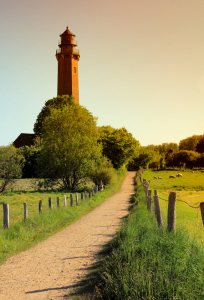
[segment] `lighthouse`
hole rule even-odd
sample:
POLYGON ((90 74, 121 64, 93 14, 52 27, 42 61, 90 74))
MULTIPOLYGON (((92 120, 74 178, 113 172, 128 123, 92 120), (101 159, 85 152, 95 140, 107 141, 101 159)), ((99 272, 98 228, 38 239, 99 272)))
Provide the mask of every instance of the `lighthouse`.
POLYGON ((57 95, 61 96, 64 95, 69 95, 69 96, 73 95, 75 99, 75 102, 79 104, 79 96, 78 73, 78 62, 80 57, 79 50, 75 48, 77 45, 75 41, 75 36, 67 27, 65 31, 60 35, 60 40, 58 44, 59 48, 56 51, 56 58, 58 62, 58 82, 57 95))

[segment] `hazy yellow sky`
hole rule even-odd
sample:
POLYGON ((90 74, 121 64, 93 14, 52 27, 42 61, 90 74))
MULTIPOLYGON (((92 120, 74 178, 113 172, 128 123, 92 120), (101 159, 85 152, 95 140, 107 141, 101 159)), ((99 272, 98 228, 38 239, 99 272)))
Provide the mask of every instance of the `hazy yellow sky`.
POLYGON ((1 27, 0 36, 0 90, 1 94, 0 125, 1 130, 0 139, 0 145, 6 145, 14 140, 22 132, 32 133, 34 122, 45 101, 56 96, 57 90, 57 61, 55 57, 55 52, 58 47, 59 34, 63 32, 67 25, 76 36, 81 57, 79 63, 79 81, 80 103, 88 108, 98 119, 98 125, 110 125, 116 128, 126 127, 142 145, 159 144, 166 142, 177 142, 191 135, 204 133, 204 120, 203 116, 204 108, 204 4, 204 0, 102 0, 17 0, 0 1, 0 23, 1 27))

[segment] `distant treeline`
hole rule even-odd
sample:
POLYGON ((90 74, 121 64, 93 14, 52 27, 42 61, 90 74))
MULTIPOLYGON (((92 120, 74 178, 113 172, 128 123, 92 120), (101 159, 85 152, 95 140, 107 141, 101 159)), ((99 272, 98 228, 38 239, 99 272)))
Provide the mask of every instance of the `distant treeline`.
POLYGON ((141 147, 139 152, 139 156, 132 159, 128 166, 129 170, 134 170, 142 166, 145 168, 151 167, 154 168, 164 169, 167 167, 177 167, 196 168, 194 167, 200 168, 204 167, 204 135, 194 135, 185 139, 181 140, 179 144, 175 143, 164 143, 160 145, 154 145, 152 144, 145 147, 141 147))

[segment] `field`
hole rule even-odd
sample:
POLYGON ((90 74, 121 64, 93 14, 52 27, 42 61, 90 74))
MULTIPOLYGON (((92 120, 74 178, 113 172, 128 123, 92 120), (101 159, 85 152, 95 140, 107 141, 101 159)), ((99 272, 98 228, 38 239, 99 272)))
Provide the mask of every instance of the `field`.
MULTIPOLYGON (((78 196, 79 202, 76 206, 75 194, 73 192, 73 207, 70 207, 70 191, 47 190, 37 191, 19 190, 11 192, 10 190, 5 191, 5 193, 0 194, 0 263, 6 260, 6 258, 19 252, 25 250, 69 225, 91 210, 95 207, 101 204, 104 200, 112 195, 120 189, 123 180, 125 176, 125 170, 119 174, 121 175, 116 175, 114 184, 108 187, 102 192, 98 193, 89 199, 88 194, 86 199, 81 200, 80 191, 88 190, 88 187, 82 188, 78 190, 78 196), (9 211, 10 225, 9 229, 3 230, 3 203, 9 204, 9 211), (23 202, 27 202, 28 218, 26 222, 23 221, 24 213, 23 202), (48 206, 48 198, 52 196, 53 208, 51 211, 48 206), (39 204, 39 200, 42 200, 42 212, 40 215, 38 208, 39 204), (66 195, 67 201, 67 208, 64 207, 64 195, 66 195), (59 197, 60 203, 60 208, 57 207, 57 197, 59 197)), ((28 186, 28 179, 26 182, 26 186, 28 186)), ((24 182, 20 182, 22 187, 24 182)))
POLYGON ((200 210, 199 206, 200 202, 204 202, 204 173, 197 171, 194 172, 190 171, 180 172, 184 177, 178 177, 169 179, 169 175, 174 175, 178 174, 178 171, 153 171, 149 170, 144 172, 143 177, 148 180, 150 180, 150 185, 149 189, 157 190, 160 198, 160 204, 162 212, 162 217, 165 224, 167 221, 167 212, 168 202, 167 202, 170 191, 177 191, 176 216, 176 226, 183 227, 188 229, 190 236, 198 241, 204 246, 204 234, 203 227, 200 210), (154 176, 158 177, 159 175, 163 179, 154 179, 154 176), (193 208, 187 205, 187 203, 192 206, 198 208, 193 208), (180 201, 185 201, 185 203, 180 201))
MULTIPOLYGON (((158 227, 154 214, 147 210, 144 189, 140 182, 139 177, 136 178, 136 192, 131 201, 130 213, 123 221, 119 232, 109 245, 108 244, 101 255, 100 263, 93 268, 84 285, 75 293, 71 299, 75 300, 124 299, 122 300, 137 299, 154 300, 159 299, 174 300, 181 299, 185 300, 204 299, 204 279, 203 275, 204 267, 203 245, 201 245, 203 239, 200 213, 186 204, 181 202, 177 201, 176 206, 177 214, 176 218, 177 225, 175 231, 169 232, 166 229, 166 201, 160 199, 164 222, 163 226, 158 227), (199 227, 194 223, 197 219, 199 227)), ((202 201, 200 190, 204 177, 202 173, 197 173, 183 172, 183 178, 178 178, 169 180, 169 172, 159 172, 145 171, 143 177, 151 181, 150 189, 157 189, 159 195, 164 199, 168 199, 168 194, 170 190, 179 191, 177 199, 187 199, 189 203, 195 204, 198 198, 202 201), (163 177, 163 180, 153 180, 154 175, 163 177), (193 198, 192 195, 200 195, 193 198)))

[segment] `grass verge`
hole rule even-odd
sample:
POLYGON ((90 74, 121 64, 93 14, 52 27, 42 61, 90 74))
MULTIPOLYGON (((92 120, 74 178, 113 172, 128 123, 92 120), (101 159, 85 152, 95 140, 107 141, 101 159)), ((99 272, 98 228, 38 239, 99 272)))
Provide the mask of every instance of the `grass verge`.
POLYGON ((176 231, 168 233, 165 226, 158 228, 154 215, 147 210, 143 187, 138 184, 135 196, 133 198, 133 202, 130 213, 124 220, 121 228, 116 237, 106 248, 106 252, 102 253, 98 264, 94 266, 87 279, 82 285, 71 299, 75 300, 80 299, 143 299, 147 300, 162 299, 184 299, 189 300, 200 299, 204 299, 204 279, 203 275, 204 267, 204 258, 203 247, 189 236, 188 232, 182 227, 177 227, 176 231), (89 283, 92 279, 92 285, 89 283), (93 289, 93 282, 95 286, 93 289))
MULTIPOLYGON (((117 179, 111 186, 107 186, 104 191, 95 195, 89 199, 80 200, 78 205, 71 207, 68 205, 67 209, 63 207, 63 202, 60 208, 55 207, 52 211, 48 209, 48 197, 55 197, 59 196, 63 199, 64 192, 62 193, 54 191, 49 191, 49 193, 36 193, 22 192, 10 193, 7 195, 1 195, 0 198, 1 203, 10 203, 11 211, 16 211, 14 207, 19 207, 19 203, 23 207, 23 201, 31 202, 30 203, 29 207, 35 206, 35 213, 30 214, 26 222, 21 221, 23 217, 22 212, 20 218, 12 222, 10 228, 5 230, 1 226, 0 231, 0 265, 9 257, 27 249, 35 245, 39 242, 58 232, 76 221, 102 203, 106 199, 115 193, 120 190, 121 186, 126 174, 125 169, 117 175, 117 179), (46 207, 40 215, 37 212, 38 200, 43 198, 45 196, 46 203, 46 207)), ((66 200, 69 204, 69 199, 66 200)))

